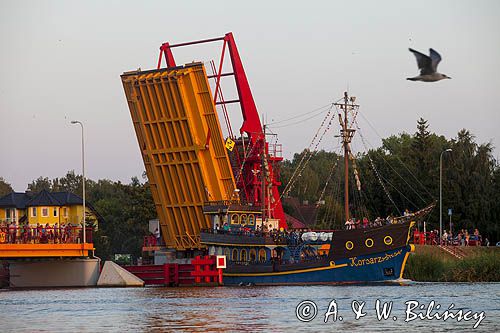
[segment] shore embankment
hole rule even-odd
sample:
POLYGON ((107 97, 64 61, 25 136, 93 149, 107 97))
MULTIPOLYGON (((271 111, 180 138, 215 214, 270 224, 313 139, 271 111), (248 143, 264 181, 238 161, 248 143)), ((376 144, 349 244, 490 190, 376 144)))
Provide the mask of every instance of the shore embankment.
POLYGON ((437 246, 433 246, 417 245, 414 253, 412 253, 408 259, 404 274, 404 278, 422 282, 500 282, 500 247, 461 247, 460 251, 464 254, 464 258, 458 258, 448 253, 437 246))

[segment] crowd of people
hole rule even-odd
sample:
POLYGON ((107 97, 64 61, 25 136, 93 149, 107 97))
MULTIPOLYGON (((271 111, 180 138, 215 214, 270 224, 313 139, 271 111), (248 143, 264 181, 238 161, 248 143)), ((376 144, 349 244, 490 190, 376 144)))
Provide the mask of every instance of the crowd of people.
MULTIPOLYGON (((221 227, 217 223, 212 231, 213 233, 228 234, 232 234, 240 236, 259 237, 271 237, 275 243, 279 244, 298 245, 303 243, 302 236, 304 233, 312 231, 309 229, 296 229, 286 230, 282 228, 278 229, 270 225, 258 225, 253 229, 246 226, 236 225, 232 226, 225 222, 221 227)), ((442 243, 448 245, 474 246, 479 245, 484 245, 489 246, 489 240, 486 238, 483 239, 477 228, 471 234, 467 229, 462 229, 455 236, 450 232, 445 231, 442 238, 442 243)), ((351 218, 345 222, 345 230, 361 229, 375 227, 380 227, 384 225, 397 223, 405 219, 410 218, 415 215, 406 209, 403 216, 396 218, 390 215, 385 218, 378 217, 372 221, 365 217, 362 219, 351 218)), ((425 243, 434 244, 439 244, 439 232, 435 230, 426 233, 425 243)))
POLYGON ((227 234, 232 234, 240 236, 259 237, 268 237, 272 238, 275 243, 280 244, 297 245, 301 243, 302 239, 301 237, 303 233, 310 231, 309 229, 301 229, 287 230, 283 228, 278 229, 273 227, 272 225, 257 225, 254 229, 244 226, 236 225, 231 227, 228 223, 224 223, 221 228, 217 223, 213 230, 214 233, 227 234))
POLYGON ((484 239, 477 228, 473 232, 469 232, 469 230, 465 229, 460 230, 454 234, 452 231, 445 230, 440 240, 438 230, 433 230, 426 232, 419 232, 417 229, 414 234, 414 243, 416 244, 437 245, 441 244, 445 245, 460 246, 489 246, 490 243, 487 237, 484 239))
POLYGON ((382 226, 385 223, 389 224, 392 223, 390 220, 385 220, 379 217, 377 217, 374 221, 370 221, 365 216, 362 220, 354 218, 351 218, 345 222, 345 229, 348 230, 358 229, 365 228, 382 226))
POLYGON ((395 217, 391 214, 386 217, 387 218, 377 217, 375 220, 371 221, 365 216, 362 220, 352 217, 345 222, 345 229, 348 230, 367 228, 374 227, 379 227, 385 225, 399 223, 407 221, 416 215, 407 209, 405 209, 403 216, 395 217))
POLYGON ((60 225, 57 223, 51 226, 48 223, 44 225, 39 223, 35 226, 32 226, 28 223, 17 225, 13 222, 9 223, 4 223, 0 224, 0 243, 22 244, 67 243, 76 243, 82 229, 69 223, 67 224, 62 223, 60 225))
MULTIPOLYGON (((275 228, 271 225, 258 225, 253 229, 246 226, 236 225, 229 225, 227 222, 220 226, 216 224, 211 232, 222 234, 232 234, 241 236, 260 237, 270 237, 277 243, 286 243, 290 245, 296 245, 302 243, 302 234, 312 231, 310 229, 305 228, 303 229, 296 229, 286 230, 282 228, 279 229, 275 228)), ((345 226, 347 230, 359 229, 373 227, 379 227, 385 224, 390 224, 395 223, 395 219, 391 214, 386 218, 377 217, 374 221, 370 221, 365 216, 362 220, 354 218, 354 217, 346 221, 345 226)))
POLYGON ((468 229, 463 229, 459 230, 457 234, 453 235, 452 231, 449 232, 445 230, 442 236, 442 241, 444 245, 470 246, 477 246, 482 245, 489 246, 489 241, 486 237, 484 240, 484 244, 482 237, 477 228, 475 228, 473 233, 469 233, 468 229))

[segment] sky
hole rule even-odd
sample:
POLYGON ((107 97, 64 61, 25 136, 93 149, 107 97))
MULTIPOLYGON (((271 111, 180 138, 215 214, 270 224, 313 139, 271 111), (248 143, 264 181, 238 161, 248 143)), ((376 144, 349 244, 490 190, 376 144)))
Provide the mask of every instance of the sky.
MULTIPOLYGON (((365 138, 373 148, 381 145, 381 138, 404 132, 415 133, 417 118, 428 119, 431 131, 453 139, 461 128, 469 129, 480 143, 490 142, 496 147, 494 153, 498 160, 500 120, 500 19, 500 1, 215 1, 0 1, 0 175, 17 191, 24 191, 29 183, 40 176, 52 178, 64 176, 70 169, 81 174, 81 132, 79 126, 69 124, 72 119, 84 123, 86 176, 94 180, 105 178, 128 183, 133 176, 141 178, 144 168, 120 78, 124 71, 156 68, 159 46, 164 42, 176 43, 222 36, 228 32, 233 32, 258 110, 282 143, 285 159, 308 146, 323 117, 278 123, 284 119, 309 113, 340 98, 347 89, 361 106, 359 121, 365 138), (431 47, 437 50, 443 59, 437 70, 453 78, 434 83, 412 82, 404 79, 418 74, 415 57, 408 51, 409 46, 426 54, 431 47)), ((218 59, 221 45, 174 49, 177 64, 218 59)), ((232 128, 239 128, 241 121, 239 110, 231 108, 232 128)), ((332 133, 320 148, 331 149, 335 140, 332 133)), ((225 84, 231 95, 230 82, 225 84)))

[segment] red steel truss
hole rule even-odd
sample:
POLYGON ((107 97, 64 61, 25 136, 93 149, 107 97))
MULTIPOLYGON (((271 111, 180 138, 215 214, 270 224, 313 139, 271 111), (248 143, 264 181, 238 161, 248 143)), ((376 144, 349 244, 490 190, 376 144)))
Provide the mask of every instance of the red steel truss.
POLYGON ((231 32, 222 37, 175 44, 163 43, 160 48, 158 63, 158 69, 160 69, 163 56, 165 57, 167 68, 175 67, 176 65, 172 52, 172 48, 219 41, 223 41, 222 51, 218 68, 210 78, 215 78, 214 104, 222 106, 225 120, 228 127, 229 134, 236 143, 234 151, 235 161, 232 160, 234 176, 237 181, 237 186, 240 190, 240 199, 253 205, 263 207, 263 218, 274 218, 280 220, 279 227, 287 228, 285 216, 277 186, 281 185, 279 179, 279 164, 282 160, 281 147, 269 146, 265 139, 265 135, 253 97, 235 41, 231 32), (243 121, 240 131, 241 138, 234 138, 225 105, 229 103, 239 103, 243 117, 243 121), (236 86, 238 94, 238 100, 225 101, 221 89, 221 77, 234 76, 236 86), (221 73, 227 47, 232 67, 232 73, 221 73), (242 133, 246 133, 249 139, 243 137, 242 133))

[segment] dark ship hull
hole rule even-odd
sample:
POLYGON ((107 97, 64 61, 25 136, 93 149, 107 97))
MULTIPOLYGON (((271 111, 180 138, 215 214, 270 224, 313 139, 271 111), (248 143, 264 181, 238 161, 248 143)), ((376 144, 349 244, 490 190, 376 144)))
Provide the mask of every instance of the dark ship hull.
POLYGON ((318 267, 303 268, 295 267, 288 270, 269 272, 252 273, 232 272, 229 268, 224 275, 224 284, 229 285, 239 285, 243 284, 258 285, 290 285, 297 284, 301 285, 314 284, 368 283, 371 282, 391 282, 403 277, 402 276, 407 257, 411 249, 410 245, 392 251, 388 251, 357 257, 342 259, 337 262, 325 263, 318 267))
POLYGON ((247 260, 239 262, 235 260, 230 260, 227 267, 224 271, 224 285, 271 285, 361 283, 396 281, 402 277, 407 258, 414 247, 408 243, 414 222, 408 222, 364 229, 335 231, 331 240, 328 253, 309 260, 293 260, 293 251, 300 247, 313 246, 313 244, 293 244, 283 241, 274 241, 266 237, 247 236, 243 235, 235 236, 229 234, 211 233, 202 233, 201 238, 203 243, 211 247, 216 252, 230 254, 236 251, 248 253, 255 249, 259 251, 270 248, 283 254, 288 259, 278 258, 270 258, 270 260, 247 260), (233 237, 238 237, 238 242, 234 241, 233 237))

